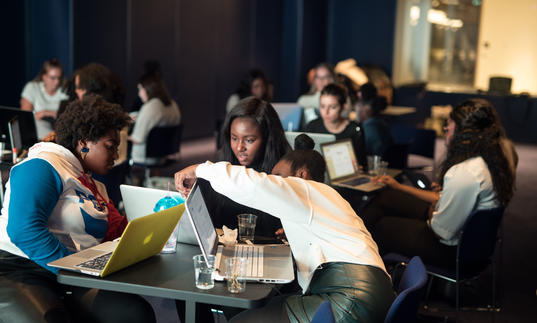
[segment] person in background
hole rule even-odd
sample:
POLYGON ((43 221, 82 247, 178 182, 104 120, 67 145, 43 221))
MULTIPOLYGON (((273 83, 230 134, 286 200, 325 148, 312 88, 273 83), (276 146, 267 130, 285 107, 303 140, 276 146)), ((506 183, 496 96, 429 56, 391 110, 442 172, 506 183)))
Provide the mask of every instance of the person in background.
POLYGON ((342 114, 347 108, 346 102, 347 100, 346 89, 339 84, 331 83, 323 88, 320 95, 320 109, 321 117, 312 121, 305 126, 305 132, 322 133, 334 134, 337 140, 351 138, 355 152, 359 164, 367 170, 367 160, 365 152, 365 148, 364 133, 361 126, 357 123, 346 118, 342 114))
POLYGON ((327 63, 319 63, 314 69, 314 76, 312 85, 310 91, 306 94, 302 95, 298 98, 297 103, 304 108, 304 115, 306 124, 318 117, 317 111, 320 106, 320 97, 322 89, 327 85, 336 81, 336 77, 335 75, 334 68, 331 64, 327 63))
POLYGON ((11 169, 9 181, 6 186, 6 196, 0 218, 0 301, 2 305, 0 322, 155 322, 155 317, 151 306, 141 297, 136 295, 67 286, 58 283, 56 275, 59 269, 47 266, 49 262, 113 239, 120 237, 127 223, 126 218, 120 215, 109 198, 103 184, 93 179, 91 174, 105 174, 112 168, 114 161, 118 156, 119 132, 129 121, 128 115, 124 113, 119 105, 109 103, 97 96, 88 96, 80 100, 72 102, 56 122, 56 143, 39 142, 30 149, 28 158, 11 169))
MULTIPOLYGON (((154 75, 162 78, 163 76, 160 62, 156 60, 150 59, 152 60, 146 60, 143 65, 143 71, 142 75, 154 75)), ((136 96, 128 112, 130 113, 139 111, 142 106, 144 103, 140 98, 139 96, 136 96)))
POLYGON ((514 188, 514 177, 501 146, 502 134, 492 106, 487 101, 479 99, 471 99, 463 102, 451 111, 445 131, 447 150, 446 158, 441 167, 439 190, 428 191, 401 184, 389 176, 381 176, 373 179, 388 185, 391 189, 381 192, 360 215, 379 246, 381 253, 395 252, 410 256, 420 256, 426 264, 454 267, 459 234, 467 218, 472 211, 500 207, 506 207, 513 194, 514 188))
POLYGON ((181 114, 178 106, 176 102, 172 100, 164 82, 159 76, 152 74, 142 76, 138 85, 138 94, 144 104, 141 108, 137 117, 131 134, 128 138, 133 144, 131 158, 135 163, 141 163, 151 165, 158 165, 164 161, 153 158, 147 158, 145 154, 146 150, 146 141, 150 131, 155 127, 179 125, 181 122, 181 114))
POLYGON ((297 267, 297 279, 302 292, 274 298, 264 307, 245 311, 233 317, 230 322, 310 322, 319 305, 329 300, 336 322, 383 322, 387 312, 395 297, 390 278, 385 269, 376 245, 363 223, 350 206, 333 188, 320 182, 305 179, 317 173, 316 169, 326 167, 322 156, 314 150, 297 150, 284 155, 272 170, 272 175, 257 172, 253 169, 232 165, 228 162, 210 163, 190 166, 175 174, 176 189, 186 197, 194 180, 206 180, 218 192, 240 204, 267 212, 280 219, 297 267), (317 157, 304 159, 306 154, 317 157))
POLYGON ((361 87, 358 93, 358 102, 356 103, 357 121, 361 123, 364 131, 366 152, 367 155, 378 155, 384 158, 390 147, 394 144, 394 140, 392 136, 391 129, 387 122, 380 116, 380 112, 387 108, 386 98, 377 95, 376 87, 371 83, 364 83, 361 87))
POLYGON ((22 92, 20 104, 22 110, 33 111, 35 116, 38 135, 39 140, 43 138, 53 130, 53 124, 57 116, 57 112, 61 101, 68 98, 62 88, 65 82, 63 68, 60 62, 56 59, 52 59, 44 62, 37 76, 31 81, 26 84, 22 92))
POLYGON ((271 102, 272 96, 269 92, 269 83, 263 71, 259 69, 250 69, 244 76, 240 82, 239 86, 234 94, 229 97, 226 106, 226 113, 229 113, 237 104, 241 100, 247 97, 253 96, 261 100, 271 102))

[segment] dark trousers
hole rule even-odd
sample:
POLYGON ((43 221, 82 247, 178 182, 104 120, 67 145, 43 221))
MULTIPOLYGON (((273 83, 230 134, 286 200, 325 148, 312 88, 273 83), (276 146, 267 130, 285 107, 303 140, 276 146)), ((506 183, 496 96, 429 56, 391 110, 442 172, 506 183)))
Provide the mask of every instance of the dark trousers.
POLYGON ((439 239, 427 224, 428 215, 430 204, 409 194, 395 190, 384 190, 363 210, 360 215, 378 246, 381 255, 391 252, 399 253, 409 257, 420 256, 425 263, 447 267, 455 267, 456 246, 448 246, 440 242, 439 239))
POLYGON ((0 303, 2 307, 0 314, 0 322, 123 322, 156 322, 155 315, 150 304, 140 296, 109 291, 82 288, 62 285, 56 281, 56 276, 28 259, 16 256, 0 250, 0 303))

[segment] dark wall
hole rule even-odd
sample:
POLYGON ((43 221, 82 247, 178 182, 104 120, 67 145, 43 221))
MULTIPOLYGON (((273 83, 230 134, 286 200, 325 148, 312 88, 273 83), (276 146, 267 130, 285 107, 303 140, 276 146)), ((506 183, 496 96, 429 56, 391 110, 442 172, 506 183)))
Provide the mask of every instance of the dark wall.
POLYGON ((0 56, 3 63, 3 77, 0 77, 0 105, 7 106, 19 106, 21 92, 25 82, 25 65, 24 22, 24 1, 0 1, 0 34, 2 41, 2 50, 0 50, 0 56))
POLYGON ((75 66, 79 67, 91 61, 97 61, 111 68, 124 82, 128 92, 125 105, 129 106, 135 98, 137 81, 142 73, 144 60, 153 59, 160 62, 165 80, 173 97, 178 101, 185 123, 184 138, 212 135, 217 120, 223 119, 227 97, 234 92, 242 76, 249 68, 258 67, 264 69, 271 80, 279 80, 280 63, 279 50, 281 46, 281 1, 214 1, 210 0, 188 1, 167 0, 151 2, 140 0, 100 1, 77 1, 74 6, 75 66))
POLYGON ((368 64, 379 65, 390 77, 392 74, 392 68, 396 11, 397 0, 358 1, 352 0, 330 0, 328 45, 327 52, 328 60, 335 62, 349 58, 354 58, 359 66, 368 64))

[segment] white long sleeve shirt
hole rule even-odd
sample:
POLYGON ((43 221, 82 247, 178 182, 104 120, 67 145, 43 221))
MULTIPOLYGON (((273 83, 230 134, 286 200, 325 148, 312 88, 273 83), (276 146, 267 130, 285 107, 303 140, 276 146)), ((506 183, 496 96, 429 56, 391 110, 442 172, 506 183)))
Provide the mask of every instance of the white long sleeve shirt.
POLYGON ((307 291, 314 271, 321 265, 328 262, 344 262, 377 267, 386 272, 376 244, 360 219, 349 204, 333 189, 325 184, 294 177, 283 178, 279 176, 265 174, 240 166, 234 166, 226 162, 213 163, 207 162, 196 167, 196 175, 209 181, 213 189, 236 202, 268 213, 280 219, 284 229, 298 269, 298 282, 302 288, 303 292, 307 291))

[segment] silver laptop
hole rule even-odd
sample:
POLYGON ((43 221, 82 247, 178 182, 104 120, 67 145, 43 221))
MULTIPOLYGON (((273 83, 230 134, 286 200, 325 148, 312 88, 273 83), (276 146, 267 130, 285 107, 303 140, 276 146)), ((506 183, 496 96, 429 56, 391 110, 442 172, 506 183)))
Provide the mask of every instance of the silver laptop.
MULTIPOLYGON (((168 195, 168 190, 162 190, 121 184, 120 189, 127 218, 129 222, 134 219, 153 213, 153 209, 158 200, 168 195)), ((197 245, 198 243, 190 222, 189 218, 185 216, 180 218, 178 232, 178 242, 197 245)), ((169 191, 170 196, 183 200, 182 196, 177 191, 169 191)))
POLYGON ((185 206, 183 204, 130 221, 122 234, 121 238, 103 243, 51 262, 48 265, 52 267, 56 267, 91 275, 103 277, 107 275, 150 257, 160 252, 169 238, 176 226, 184 211, 185 206))
POLYGON ((289 245, 246 245, 224 246, 218 245, 218 237, 206 205, 203 195, 196 181, 185 203, 186 207, 186 212, 192 223, 196 237, 203 255, 207 258, 208 254, 216 256, 215 267, 215 279, 223 281, 226 268, 224 259, 236 255, 245 256, 250 259, 249 263, 250 267, 245 279, 251 281, 278 283, 287 283, 294 280, 294 274, 292 257, 289 245))
POLYGON ((313 140, 315 144, 314 149, 315 150, 322 154, 321 145, 325 143, 332 142, 334 142, 336 139, 334 134, 314 133, 302 132, 298 132, 286 131, 285 134, 286 138, 290 145, 294 148, 294 146, 295 138, 299 135, 304 133, 305 134, 309 136, 313 140))
POLYGON ((384 187, 384 185, 379 183, 376 184, 371 181, 372 176, 366 174, 360 173, 353 146, 351 139, 344 139, 329 143, 321 144, 322 153, 325 160, 331 185, 340 186, 367 192, 375 191, 384 187))

